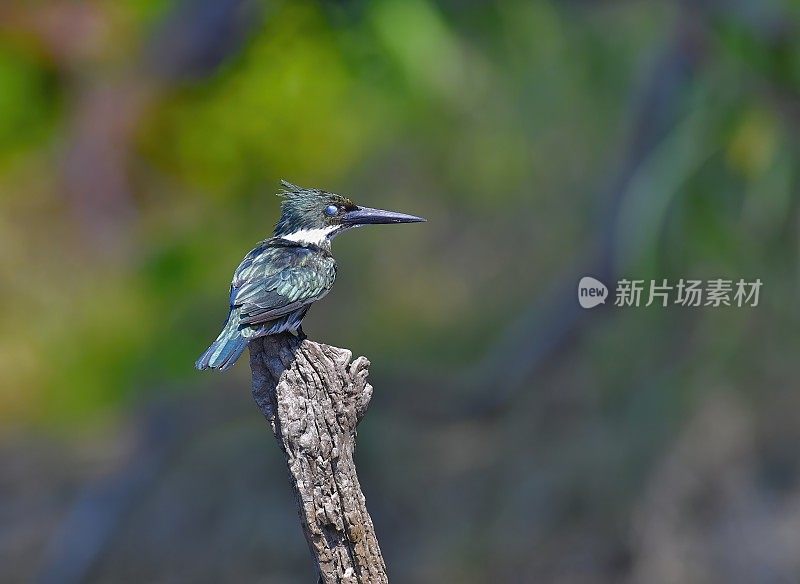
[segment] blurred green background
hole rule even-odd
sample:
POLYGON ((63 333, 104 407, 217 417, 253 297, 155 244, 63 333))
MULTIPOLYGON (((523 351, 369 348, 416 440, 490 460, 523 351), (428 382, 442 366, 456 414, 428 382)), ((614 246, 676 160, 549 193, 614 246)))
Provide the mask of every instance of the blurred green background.
POLYGON ((358 467, 392 578, 397 582, 516 582, 779 583, 800 581, 800 401, 798 390, 798 222, 800 131, 800 2, 769 0, 715 0, 706 2, 381 0, 375 1, 140 0, 44 1, 0 5, 0 582, 306 582, 315 578, 277 447, 251 399, 246 360, 225 375, 196 373, 191 364, 219 331, 232 269, 277 220, 279 178, 344 194, 361 203, 426 216, 425 226, 361 230, 335 241, 340 276, 333 291, 305 320, 308 336, 370 357, 376 396, 359 432, 358 467), (612 284, 620 278, 762 279, 761 301, 756 308, 579 308, 575 285, 585 273, 612 284))

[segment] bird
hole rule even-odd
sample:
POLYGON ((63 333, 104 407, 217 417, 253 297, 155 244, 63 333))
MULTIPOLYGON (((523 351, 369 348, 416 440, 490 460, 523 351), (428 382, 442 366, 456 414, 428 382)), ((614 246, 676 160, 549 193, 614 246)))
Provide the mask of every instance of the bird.
POLYGON ((312 304, 326 296, 335 281, 337 266, 331 251, 331 241, 345 231, 373 224, 392 224, 424 222, 423 217, 360 206, 345 196, 315 188, 303 188, 282 179, 279 195, 282 199, 281 214, 271 237, 262 241, 246 255, 234 272, 230 288, 228 316, 219 335, 194 364, 198 370, 210 369, 223 371, 235 364, 252 339, 289 332, 304 340, 302 321, 312 304))

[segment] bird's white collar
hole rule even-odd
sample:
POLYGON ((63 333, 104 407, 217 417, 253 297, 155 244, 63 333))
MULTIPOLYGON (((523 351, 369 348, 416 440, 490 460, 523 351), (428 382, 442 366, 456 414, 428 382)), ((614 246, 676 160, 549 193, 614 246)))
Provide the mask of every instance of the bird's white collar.
POLYGON ((333 236, 340 226, 333 225, 322 228, 312 229, 302 229, 289 234, 279 236, 283 239, 294 242, 306 244, 320 245, 333 236))

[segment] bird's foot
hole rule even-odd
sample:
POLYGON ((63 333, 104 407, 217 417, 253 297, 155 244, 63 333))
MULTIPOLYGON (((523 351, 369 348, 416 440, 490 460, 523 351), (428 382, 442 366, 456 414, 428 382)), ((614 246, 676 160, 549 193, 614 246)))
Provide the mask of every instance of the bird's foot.
POLYGON ((303 341, 307 339, 307 336, 302 329, 302 327, 298 327, 296 331, 296 336, 298 340, 302 342, 303 341))

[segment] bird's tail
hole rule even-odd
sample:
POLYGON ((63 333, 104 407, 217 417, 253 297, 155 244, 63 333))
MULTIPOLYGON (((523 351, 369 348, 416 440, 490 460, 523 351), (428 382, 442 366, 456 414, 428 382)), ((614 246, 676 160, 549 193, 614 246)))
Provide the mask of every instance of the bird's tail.
POLYGON ((223 329, 217 338, 201 356, 196 362, 195 367, 199 370, 210 369, 226 370, 236 362, 243 352, 247 345, 248 340, 242 337, 239 328, 239 319, 235 313, 231 313, 223 329))

